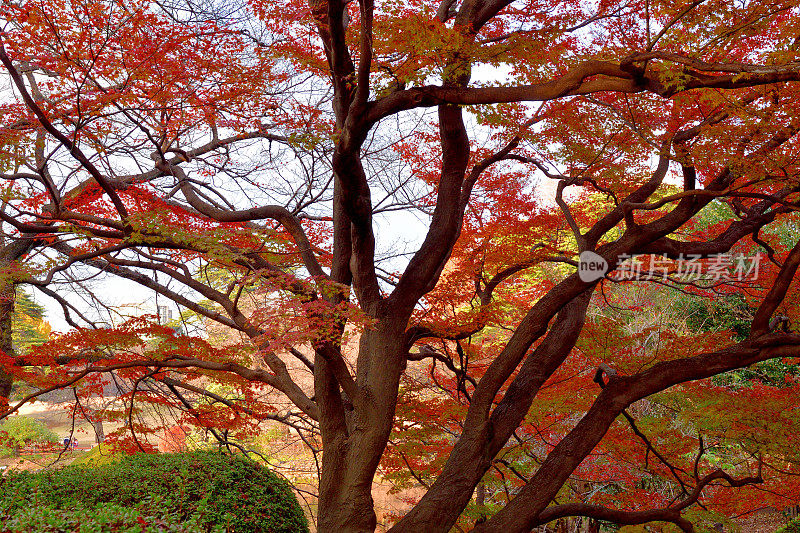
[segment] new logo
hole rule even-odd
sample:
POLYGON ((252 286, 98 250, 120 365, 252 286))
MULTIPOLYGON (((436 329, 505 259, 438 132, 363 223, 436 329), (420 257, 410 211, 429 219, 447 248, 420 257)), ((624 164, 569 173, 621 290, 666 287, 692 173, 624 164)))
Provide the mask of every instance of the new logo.
POLYGON ((608 271, 608 263, 603 257, 596 253, 588 250, 582 252, 579 257, 578 273, 581 280, 587 283, 593 282, 605 276, 608 271))

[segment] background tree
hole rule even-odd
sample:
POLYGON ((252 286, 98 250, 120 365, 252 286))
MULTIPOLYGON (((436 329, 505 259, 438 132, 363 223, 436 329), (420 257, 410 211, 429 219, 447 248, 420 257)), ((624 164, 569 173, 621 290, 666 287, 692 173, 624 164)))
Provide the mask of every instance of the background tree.
POLYGON ((47 444, 54 444, 58 442, 58 437, 55 433, 48 429, 44 423, 35 419, 23 416, 16 416, 5 419, 0 426, 3 448, 1 453, 5 456, 10 455, 19 456, 21 448, 32 443, 47 444))

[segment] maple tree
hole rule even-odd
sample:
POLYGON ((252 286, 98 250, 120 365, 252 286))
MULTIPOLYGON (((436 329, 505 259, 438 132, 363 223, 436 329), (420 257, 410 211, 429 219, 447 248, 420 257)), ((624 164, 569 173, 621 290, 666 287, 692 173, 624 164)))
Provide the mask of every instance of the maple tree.
POLYGON ((794 502, 793 417, 783 415, 796 389, 791 371, 778 369, 784 382, 727 389, 709 378, 765 361, 799 357, 796 274, 800 253, 795 230, 798 189, 798 6, 793 2, 608 2, 476 0, 429 2, 249 2, 228 13, 134 0, 80 0, 58 7, 44 0, 4 1, 0 57, 10 79, 0 127, 3 198, 3 339, 9 339, 12 286, 27 283, 58 299, 75 325, 92 323, 54 284, 99 272, 124 277, 239 335, 211 343, 137 317, 112 328, 77 329, 22 356, 3 343, 6 392, 13 376, 46 390, 76 386, 76 397, 97 394, 110 371, 131 385, 122 410, 130 443, 145 450, 150 427, 134 415, 137 401, 175 407, 222 442, 258 433, 260 420, 276 420, 321 437, 318 531, 374 531, 376 523, 371 491, 377 468, 412 473, 426 491, 391 531, 448 531, 455 525, 480 531, 524 531, 562 517, 578 516, 629 524, 663 521, 692 532, 699 508, 738 513, 759 486, 782 489, 775 501, 794 502), (732 281, 713 276, 704 282, 685 282, 674 261, 697 255, 710 270, 717 255, 734 252, 767 256, 758 278, 732 281), (699 327, 669 315, 676 309, 738 293, 749 331, 699 327), (645 256, 638 279, 608 275, 585 281, 576 270, 579 253, 590 251, 618 271, 633 264, 620 259, 645 256), (403 450, 419 428, 436 439, 425 476, 403 450), (395 228, 425 220, 424 235, 411 252, 392 250, 395 228), (554 207, 538 193, 537 178, 556 184, 554 207), (292 405, 278 409, 261 392, 279 391, 292 405), (406 383, 431 361, 429 384, 406 383), (488 506, 486 489, 511 472, 488 506), (217 394, 207 384, 219 380, 235 394, 217 394), (464 512, 479 488, 478 515, 464 512), (692 300, 663 306, 677 291, 692 300), (355 354, 344 349, 357 332, 355 354))

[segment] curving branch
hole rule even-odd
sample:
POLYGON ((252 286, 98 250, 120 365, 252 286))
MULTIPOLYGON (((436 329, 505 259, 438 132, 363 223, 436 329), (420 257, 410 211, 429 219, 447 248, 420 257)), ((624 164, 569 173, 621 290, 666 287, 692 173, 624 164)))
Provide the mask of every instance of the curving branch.
POLYGON ((232 211, 221 209, 203 200, 192 186, 185 173, 179 166, 174 164, 169 166, 163 165, 157 165, 161 170, 176 177, 182 193, 191 206, 203 215, 219 222, 241 222, 266 219, 273 219, 277 221, 284 227, 294 240, 306 267, 312 276, 328 279, 314 253, 310 242, 297 217, 292 215, 284 206, 270 205, 238 211, 232 211))
POLYGON ((725 481, 729 487, 742 487, 748 485, 759 484, 763 482, 761 475, 735 478, 721 470, 717 470, 701 478, 693 491, 684 499, 676 505, 665 508, 642 511, 629 511, 612 509, 603 506, 580 503, 561 504, 549 507, 540 513, 536 522, 536 526, 569 516, 583 516, 610 522, 621 525, 638 525, 656 521, 669 522, 674 524, 686 533, 694 533, 695 529, 692 523, 681 515, 681 511, 698 502, 703 489, 714 481, 725 481))
POLYGON ((752 324, 750 336, 757 337, 768 333, 770 329, 770 320, 778 307, 787 295, 789 287, 795 279, 795 275, 800 264, 800 240, 792 249, 781 268, 776 280, 756 311, 752 324))
MULTIPOLYGON (((9 73, 17 89, 20 93, 27 107, 32 111, 43 128, 60 142, 68 151, 90 174, 111 200, 116 210, 124 221, 129 215, 127 210, 119 196, 110 183, 76 144, 54 126, 27 90, 21 77, 6 53, 4 45, 0 39, 0 60, 9 73)), ((57 196, 53 199, 57 200, 57 196)))
POLYGON ((538 518, 572 472, 600 441, 619 414, 628 406, 634 402, 683 382, 702 379, 727 371, 746 367, 757 362, 780 357, 796 357, 800 355, 800 334, 765 334, 757 339, 751 339, 714 352, 658 363, 639 373, 629 376, 615 376, 610 379, 587 412, 571 432, 567 434, 547 457, 531 480, 508 505, 484 525, 476 528, 476 532, 503 530, 511 532, 529 531, 538 522, 538 518))
MULTIPOLYGON (((711 71, 724 73, 711 75, 699 70, 688 69, 684 73, 687 79, 679 85, 675 82, 660 79, 655 70, 631 74, 632 65, 653 60, 648 54, 630 56, 619 63, 595 60, 588 60, 574 67, 558 78, 537 84, 506 87, 456 88, 441 86, 426 86, 397 91, 371 103, 368 107, 367 122, 374 123, 390 115, 406 110, 443 104, 472 105, 533 101, 547 101, 573 95, 583 95, 602 92, 633 93, 647 91, 668 98, 687 90, 703 88, 736 89, 800 80, 800 62, 773 66, 747 65, 735 66, 726 63, 700 64, 711 71)), ((675 62, 675 56, 669 60, 675 62)), ((692 59, 685 58, 686 63, 692 59)))

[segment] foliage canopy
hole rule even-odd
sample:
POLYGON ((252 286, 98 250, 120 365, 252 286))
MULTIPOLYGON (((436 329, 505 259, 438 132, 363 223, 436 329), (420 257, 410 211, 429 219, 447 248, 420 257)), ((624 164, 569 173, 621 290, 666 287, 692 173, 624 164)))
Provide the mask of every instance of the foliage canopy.
POLYGON ((22 381, 42 392, 73 387, 80 416, 126 420, 110 438, 119 449, 148 450, 158 430, 145 415, 166 410, 232 448, 261 433, 266 420, 288 425, 317 458, 319 532, 372 532, 377 524, 371 485, 378 474, 425 493, 393 523, 392 532, 526 531, 554 520, 578 516, 630 525, 667 521, 685 532, 768 503, 777 507, 798 501, 796 359, 800 355, 798 269, 800 19, 797 1, 735 2, 729 0, 596 2, 574 0, 248 1, 233 5, 175 1, 78 0, 59 7, 47 0, 8 0, 0 24, 0 57, 13 97, 0 103, 0 161, 3 197, 0 254, 0 344, 3 352, 0 396, 8 397, 12 381, 22 381), (10 334, 15 287, 25 283, 57 300, 76 329, 23 353, 15 352, 10 334), (126 278, 180 307, 186 336, 147 317, 130 317, 90 285, 98 277, 126 278), (589 279, 579 272, 587 253, 609 270, 589 279), (109 379, 122 389, 115 406, 100 408, 109 379), (727 378, 746 367, 755 373, 738 384, 727 378))

